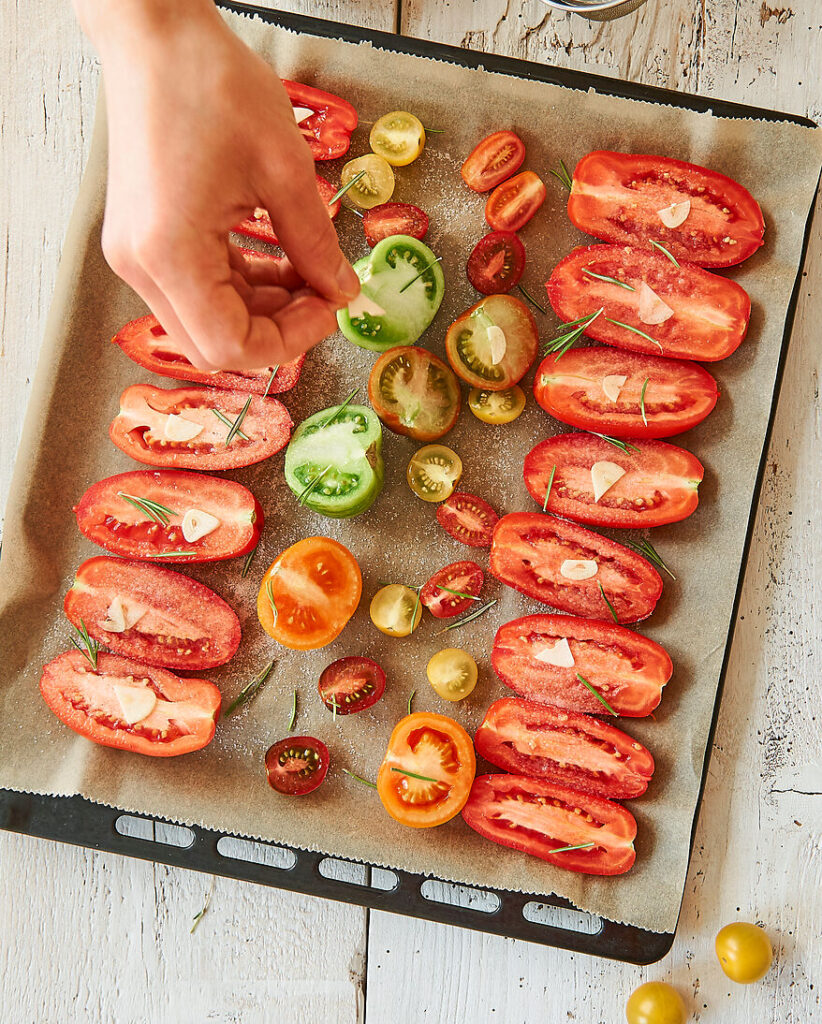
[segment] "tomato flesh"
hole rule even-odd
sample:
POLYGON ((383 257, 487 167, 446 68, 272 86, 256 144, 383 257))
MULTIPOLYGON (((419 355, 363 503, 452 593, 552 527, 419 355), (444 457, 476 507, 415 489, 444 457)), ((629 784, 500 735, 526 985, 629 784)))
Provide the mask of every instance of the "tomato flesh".
POLYGON ((505 130, 493 133, 482 140, 472 151, 461 167, 461 175, 465 184, 475 192, 484 193, 494 188, 517 171, 525 159, 525 147, 522 141, 513 131, 505 130))
MULTIPOLYGON (((268 212, 262 208, 256 208, 253 213, 232 228, 234 232, 266 242, 272 245, 280 245, 268 212)), ((338 200, 331 202, 338 189, 317 173, 316 178, 317 189, 321 199, 326 204, 331 220, 335 218, 339 212, 342 203, 338 200)))
POLYGON ((532 171, 523 171, 498 185, 488 198, 485 209, 485 218, 492 230, 514 232, 520 230, 535 214, 545 201, 546 189, 544 184, 537 174, 532 171))
POLYGON ((474 598, 478 597, 484 581, 484 574, 479 565, 471 561, 461 561, 450 564, 439 570, 428 580, 421 590, 420 597, 421 602, 436 618, 446 618, 460 615, 475 604, 474 598))
POLYGON ((280 740, 268 749, 265 756, 265 765, 268 784, 275 790, 286 795, 305 795, 317 789, 326 777, 330 762, 328 747, 321 741, 313 737, 305 736, 295 736, 280 740))
POLYGON ((459 415, 461 398, 458 381, 451 368, 435 355, 416 346, 398 346, 388 350, 376 361, 369 377, 368 388, 369 399, 380 420, 394 432, 421 441, 432 441, 444 436, 455 424, 459 415))
POLYGON ((302 108, 313 111, 298 122, 298 128, 308 144, 315 160, 319 161, 335 159, 346 153, 350 145, 350 136, 357 126, 358 120, 356 109, 341 97, 304 84, 284 79, 282 83, 294 108, 302 108))
POLYGON ((519 382, 533 363, 538 351, 538 335, 534 317, 521 301, 510 295, 489 295, 461 315, 448 329, 446 337, 446 353, 454 372, 471 386, 493 391, 502 391, 519 382))
POLYGON ((386 674, 374 660, 364 657, 349 656, 337 660, 323 670, 318 684, 319 694, 325 706, 339 714, 346 715, 364 710, 374 705, 383 695, 386 683, 386 674))
POLYGON ((475 495, 464 492, 455 492, 437 508, 437 519, 440 525, 456 540, 471 547, 483 548, 491 546, 493 531, 500 518, 488 503, 475 495))
POLYGON ((397 235, 403 235, 422 240, 428 231, 429 223, 428 215, 420 208, 411 204, 395 202, 389 202, 371 208, 364 213, 362 223, 367 243, 372 248, 379 242, 386 238, 397 235))
POLYGON ((468 259, 466 269, 467 276, 472 286, 485 295, 507 293, 518 284, 523 275, 525 264, 525 249, 517 235, 511 231, 495 230, 486 235, 477 242, 468 259))

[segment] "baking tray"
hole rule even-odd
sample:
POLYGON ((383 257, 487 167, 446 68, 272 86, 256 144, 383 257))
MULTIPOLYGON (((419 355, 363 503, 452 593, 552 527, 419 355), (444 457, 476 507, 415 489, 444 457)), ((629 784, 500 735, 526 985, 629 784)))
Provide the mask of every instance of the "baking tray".
MULTIPOLYGON (((671 947, 675 933, 657 933, 580 914, 569 901, 551 894, 540 895, 444 883, 433 886, 429 876, 395 870, 387 872, 367 864, 342 869, 352 882, 326 866, 341 863, 320 853, 244 840, 248 853, 225 853, 226 834, 191 825, 175 829, 184 839, 168 839, 175 826, 151 819, 128 815, 132 827, 123 824, 123 812, 78 797, 52 797, 0 790, 0 827, 7 830, 309 894, 481 931, 638 964, 657 962, 671 947), (582 921, 589 930, 577 930, 582 921)), ((258 15, 268 22, 309 35, 341 39, 353 43, 367 41, 380 48, 582 90, 705 111, 732 118, 755 118, 817 127, 807 118, 592 75, 301 16, 274 12, 239 3, 221 3, 229 11, 258 15)), ((802 276, 800 263, 786 318, 774 395, 746 531, 744 550, 701 778, 701 802, 759 498, 772 428, 802 276)), ((805 230, 801 263, 806 257, 811 225, 810 217, 805 230)), ((696 825, 695 814, 691 835, 691 849, 696 825)))

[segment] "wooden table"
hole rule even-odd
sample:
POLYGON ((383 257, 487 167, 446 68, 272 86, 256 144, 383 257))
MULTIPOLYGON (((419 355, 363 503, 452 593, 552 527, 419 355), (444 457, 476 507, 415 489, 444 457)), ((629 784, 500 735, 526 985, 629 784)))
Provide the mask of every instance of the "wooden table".
MULTIPOLYGON (((628 993, 644 979, 668 979, 678 986, 698 1022, 805 1024, 822 1020, 822 692, 820 475, 822 464, 819 319, 812 305, 822 299, 822 219, 819 215, 788 364, 679 933, 672 952, 662 963, 644 970, 218 878, 208 913, 193 936, 188 931, 210 885, 203 875, 0 833, 0 1018, 12 1024, 51 1022, 243 1022, 290 1020, 413 1024, 619 1022, 628 993), (713 956, 713 938, 720 925, 738 918, 763 922, 778 948, 778 964, 761 984, 741 989, 726 981, 713 956)), ((551 12, 536 0, 293 0, 282 7, 430 39, 801 113, 822 121, 822 23, 818 0, 776 0, 789 6, 774 8, 759 0, 651 0, 637 15, 605 25, 551 12)), ((6 4, 3 16, 0 222, 4 227, 0 360, 0 495, 9 480, 65 231, 89 141, 99 68, 66 3, 6 4)))

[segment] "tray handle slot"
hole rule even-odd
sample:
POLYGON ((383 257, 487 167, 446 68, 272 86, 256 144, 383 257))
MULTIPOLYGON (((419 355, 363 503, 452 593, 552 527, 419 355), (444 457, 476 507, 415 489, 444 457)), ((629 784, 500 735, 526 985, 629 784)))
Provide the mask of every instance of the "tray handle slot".
POLYGON ((115 819, 114 824, 115 831, 124 837, 162 844, 180 848, 190 848, 195 842, 195 833, 188 827, 169 823, 162 821, 125 814, 121 814, 115 819))
POLYGON ((522 909, 522 916, 531 923, 564 930, 577 932, 589 935, 596 935, 602 932, 604 925, 602 919, 589 913, 564 907, 530 901, 522 909))
POLYGON ((297 862, 297 854, 292 850, 266 843, 229 836, 221 836, 216 843, 217 853, 224 858, 259 864, 283 870, 292 870, 297 862))
POLYGON ((427 879, 419 886, 422 897, 430 902, 435 902, 488 914, 498 913, 501 907, 500 897, 495 893, 480 889, 432 879, 427 879))
POLYGON ((318 864, 319 873, 324 877, 331 880, 375 889, 386 892, 396 890, 399 884, 399 879, 396 873, 392 870, 329 857, 324 857, 318 864))

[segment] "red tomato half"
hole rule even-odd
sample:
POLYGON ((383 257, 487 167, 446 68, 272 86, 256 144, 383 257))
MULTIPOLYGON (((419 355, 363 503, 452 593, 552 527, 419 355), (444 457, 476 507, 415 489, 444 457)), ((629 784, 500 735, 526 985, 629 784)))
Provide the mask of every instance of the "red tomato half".
POLYGON ((654 771, 654 761, 649 751, 621 730, 587 715, 515 698, 503 698, 491 704, 474 737, 476 752, 497 767, 515 774, 537 777, 610 799, 632 799, 644 794, 654 771))
POLYGON ((636 528, 657 526, 682 520, 694 512, 698 503, 698 487, 705 473, 701 464, 690 452, 659 440, 630 441, 631 450, 624 452, 607 441, 587 433, 572 433, 553 436, 537 444, 526 457, 524 465, 525 482, 531 496, 548 512, 586 524, 611 527, 636 528), (595 501, 594 478, 596 468, 604 465, 625 473, 595 501), (544 499, 553 473, 553 479, 547 504, 544 499))
MULTIPOLYGON (((275 232, 268 212, 262 208, 256 208, 251 215, 232 228, 234 232, 275 245, 280 245, 275 232)), ((332 203, 331 202, 338 189, 317 173, 316 178, 317 187, 320 197, 328 207, 329 215, 333 221, 339 212, 341 204, 339 199, 332 203)))
POLYGON ((240 622, 231 607, 208 587, 182 574, 157 566, 106 556, 97 556, 86 561, 78 568, 72 588, 65 594, 64 611, 75 626, 85 625, 89 635, 118 654, 152 665, 179 670, 202 670, 226 664, 237 651, 241 637, 240 622))
POLYGON ((201 749, 213 739, 221 701, 220 691, 214 684, 205 680, 191 678, 181 679, 166 669, 151 667, 114 654, 98 653, 96 670, 80 651, 70 651, 59 656, 44 666, 39 688, 46 704, 63 723, 84 737, 101 745, 156 757, 170 757, 201 749), (133 722, 135 707, 142 703, 147 716, 133 722))
POLYGON ((493 530, 499 520, 498 516, 491 506, 481 498, 465 492, 456 492, 437 507, 437 519, 441 526, 455 539, 469 546, 481 548, 491 546, 493 530))
POLYGON ((356 129, 358 122, 356 109, 340 97, 313 87, 287 80, 282 81, 293 107, 308 109, 312 111, 296 124, 305 138, 315 160, 320 161, 334 159, 343 155, 349 150, 351 133, 356 129))
POLYGON ((562 611, 591 618, 613 621, 607 602, 613 607, 619 622, 637 622, 651 614, 662 592, 663 584, 658 572, 646 559, 629 549, 582 527, 551 515, 524 513, 511 513, 501 518, 494 531, 489 570, 497 579, 526 595, 562 611), (595 574, 585 579, 570 579, 563 573, 566 563, 588 562, 595 574))
POLYGON ((740 263, 763 245, 764 221, 760 207, 747 190, 731 178, 700 166, 664 157, 596 151, 584 157, 575 168, 568 206, 569 217, 578 228, 607 242, 640 245, 652 239, 661 243, 677 258, 708 267, 724 267, 740 263), (682 203, 691 203, 685 220, 678 227, 667 228, 660 217, 660 210, 682 203))
POLYGON ((585 329, 587 336, 617 348, 669 357, 714 361, 727 357, 738 348, 747 331, 751 306, 749 296, 736 282, 685 263, 675 266, 662 254, 632 247, 596 245, 576 249, 558 264, 546 285, 549 300, 557 315, 569 323, 602 311, 585 329), (664 323, 650 324, 639 317, 643 283, 674 313, 664 323), (630 289, 590 275, 606 276, 627 284, 630 289))
POLYGON ((513 131, 504 130, 493 133, 481 141, 474 149, 463 164, 461 170, 461 175, 465 183, 475 192, 483 193, 491 190, 517 171, 525 158, 525 147, 522 141, 513 131))
POLYGON ((485 219, 493 231, 518 231, 533 217, 544 201, 546 193, 545 185, 534 171, 524 171, 505 181, 497 187, 487 200, 485 211, 485 219))
POLYGON ((634 839, 636 835, 636 822, 632 814, 620 804, 545 780, 516 775, 484 775, 476 778, 462 813, 465 822, 482 836, 500 844, 540 858, 567 870, 594 875, 616 875, 629 871, 635 860, 634 839), (584 849, 565 849, 594 844, 584 849))
POLYGON ((609 711, 581 680, 581 675, 621 717, 645 717, 660 704, 663 688, 673 673, 671 658, 662 647, 646 637, 620 626, 567 615, 538 614, 515 619, 501 626, 495 638, 492 656, 494 670, 505 685, 530 700, 589 714, 610 715, 609 711), (571 659, 559 657, 567 644, 573 664, 569 666, 553 664, 571 659))
MULTIPOLYGON (((305 356, 279 366, 272 381, 271 376, 274 366, 244 371, 218 371, 212 372, 196 369, 173 341, 154 316, 148 315, 126 324, 112 339, 130 359, 152 372, 166 377, 199 383, 218 388, 248 392, 264 395, 275 395, 291 389, 298 381, 305 356)), ((267 254, 257 254, 264 258, 267 254)))
POLYGON ((256 547, 264 521, 262 508, 248 489, 235 481, 184 471, 134 471, 109 477, 91 486, 74 508, 79 528, 88 539, 114 553, 128 558, 157 559, 163 562, 208 562, 242 556, 256 547), (190 510, 205 512, 219 521, 213 530, 196 540, 188 542, 182 534, 182 520, 190 510))
POLYGON ((265 765, 268 783, 272 788, 285 795, 305 795, 317 789, 326 777, 330 762, 329 750, 323 742, 313 737, 305 736, 290 737, 289 736, 271 746, 265 754, 265 765))
POLYGON ((506 293, 518 284, 524 271, 525 263, 525 249, 517 235, 510 231, 492 231, 477 242, 467 261, 466 272, 471 285, 484 295, 506 293))
POLYGON ((153 466, 211 470, 233 469, 258 463, 276 453, 288 443, 293 424, 286 408, 276 399, 251 396, 238 392, 196 388, 166 390, 148 385, 133 385, 124 391, 120 400, 120 411, 110 425, 110 436, 115 445, 137 461, 153 466), (189 441, 170 440, 167 434, 179 425, 188 429, 187 424, 201 427, 200 432, 189 441), (238 419, 248 398, 250 405, 230 445, 225 444, 232 424, 238 419))
POLYGON ((545 411, 558 420, 579 428, 619 438, 662 438, 687 431, 705 419, 715 406, 718 398, 717 382, 705 369, 691 361, 669 359, 598 347, 569 349, 559 360, 551 354, 539 365, 534 382, 534 396, 545 411))
POLYGON ((394 235, 404 235, 423 240, 430 225, 428 215, 420 208, 411 204, 395 202, 387 202, 365 211, 362 218, 362 223, 367 243, 372 248, 381 240, 394 235))
POLYGON ((336 709, 335 713, 344 715, 361 711, 373 706, 383 695, 386 683, 386 675, 382 668, 373 660, 365 657, 349 656, 337 660, 325 668, 321 674, 318 686, 320 697, 327 708, 336 709))
POLYGON ((437 618, 446 618, 456 616, 469 610, 476 603, 473 599, 478 597, 484 581, 484 574, 479 565, 471 561, 460 561, 449 565, 436 572, 423 587, 420 594, 421 603, 437 618))

